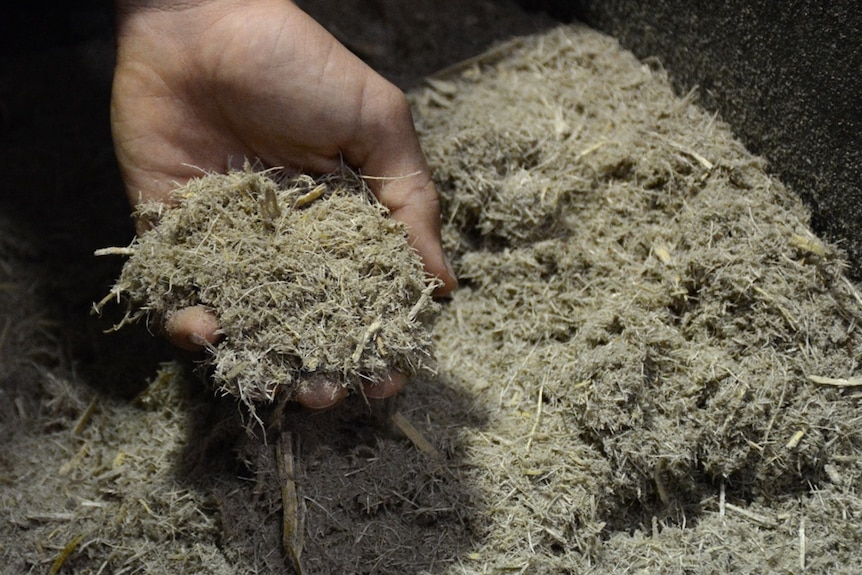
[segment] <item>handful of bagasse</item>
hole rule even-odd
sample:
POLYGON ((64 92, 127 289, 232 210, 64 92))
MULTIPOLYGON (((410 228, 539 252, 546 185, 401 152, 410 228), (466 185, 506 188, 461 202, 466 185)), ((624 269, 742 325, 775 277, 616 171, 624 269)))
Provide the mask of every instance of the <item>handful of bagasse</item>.
POLYGON ((318 178, 305 175, 286 177, 276 170, 260 171, 247 166, 242 170, 199 177, 173 191, 174 208, 156 202, 140 204, 135 214, 153 225, 127 248, 108 248, 95 253, 130 255, 110 293, 94 307, 99 311, 110 300, 125 302, 126 314, 113 330, 146 317, 148 324, 159 325, 175 311, 189 306, 204 305, 217 315, 224 339, 208 349, 213 381, 220 391, 236 396, 254 411, 254 403, 290 399, 303 377, 320 376, 357 391, 365 381, 380 381, 394 368, 410 376, 433 367, 430 323, 439 309, 431 294, 440 282, 425 276, 419 255, 408 245, 406 225, 389 218, 388 210, 377 201, 362 178, 347 168, 318 178))

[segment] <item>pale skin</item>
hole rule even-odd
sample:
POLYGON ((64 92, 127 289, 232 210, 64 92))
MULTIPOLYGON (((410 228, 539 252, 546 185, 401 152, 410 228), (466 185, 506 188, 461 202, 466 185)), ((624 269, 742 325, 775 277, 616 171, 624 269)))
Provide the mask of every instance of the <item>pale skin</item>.
MULTIPOLYGON (((373 190, 395 219, 408 224, 411 244, 423 259, 427 273, 444 281, 437 295, 447 295, 457 284, 440 246, 439 199, 418 140, 405 95, 342 46, 313 19, 288 0, 118 0, 117 53, 111 114, 115 151, 131 203, 154 200, 168 202, 171 189, 202 172, 222 172, 256 158, 266 167, 287 167, 308 172, 327 173, 346 163, 368 177, 373 190)), ((218 318, 202 306, 182 309, 167 319, 164 331, 170 342, 192 351, 220 339, 218 318)), ((325 409, 341 401, 348 391, 330 382, 317 379, 302 384, 293 399, 312 409, 325 409)), ((407 383, 404 375, 394 370, 387 379, 363 386, 366 397, 380 399, 395 395, 407 383)))

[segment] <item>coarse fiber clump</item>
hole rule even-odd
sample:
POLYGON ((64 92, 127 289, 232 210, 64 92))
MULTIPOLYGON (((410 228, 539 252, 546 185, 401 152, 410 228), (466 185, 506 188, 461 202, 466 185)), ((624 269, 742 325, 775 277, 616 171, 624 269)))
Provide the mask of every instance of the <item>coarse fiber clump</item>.
POLYGON ((224 340, 209 349, 215 385, 249 403, 290 396, 304 376, 321 376, 353 389, 363 381, 380 381, 394 368, 409 375, 433 367, 429 323, 439 308, 430 295, 439 282, 426 278, 420 257, 408 244, 406 226, 390 218, 387 209, 378 202, 360 176, 346 169, 318 178, 304 175, 278 180, 273 173, 246 169, 225 174, 209 174, 192 180, 172 193, 176 208, 153 202, 140 205, 135 215, 153 223, 152 229, 137 237, 128 251, 130 256, 108 298, 125 298, 128 312, 116 328, 144 317, 157 326, 182 307, 201 305, 211 309, 218 317, 224 340))

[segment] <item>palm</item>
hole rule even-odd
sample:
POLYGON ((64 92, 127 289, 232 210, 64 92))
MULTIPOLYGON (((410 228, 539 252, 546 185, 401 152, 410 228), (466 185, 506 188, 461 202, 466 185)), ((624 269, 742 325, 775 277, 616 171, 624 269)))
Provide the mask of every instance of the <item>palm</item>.
POLYGON ((377 110, 362 107, 366 90, 384 95, 366 100, 385 107, 400 95, 339 45, 306 16, 297 22, 297 9, 289 3, 254 3, 244 7, 241 16, 212 11, 191 16, 199 28, 175 40, 165 34, 162 18, 176 18, 175 14, 151 14, 143 25, 160 28, 157 34, 134 37, 135 43, 120 51, 115 81, 113 121, 117 151, 130 191, 162 199, 174 180, 182 180, 195 174, 194 167, 220 171, 247 158, 257 158, 270 165, 285 165, 315 171, 333 169, 341 151, 351 151, 357 164, 364 160, 359 131, 364 116, 373 116, 377 110), (337 75, 327 73, 327 69, 340 70, 337 75))

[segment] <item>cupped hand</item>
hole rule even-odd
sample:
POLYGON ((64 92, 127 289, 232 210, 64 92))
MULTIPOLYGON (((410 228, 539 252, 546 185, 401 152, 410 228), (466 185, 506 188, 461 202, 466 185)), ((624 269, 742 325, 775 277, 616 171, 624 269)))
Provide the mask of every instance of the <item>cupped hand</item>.
MULTIPOLYGON (((396 219, 408 224, 411 244, 423 259, 427 273, 444 281, 437 295, 446 295, 457 284, 441 248, 438 196, 414 129, 411 113, 404 94, 358 59, 304 12, 288 0, 122 0, 118 3, 117 50, 111 116, 116 155, 131 202, 156 200, 168 202, 171 190, 203 172, 220 172, 239 167, 248 159, 258 160, 266 167, 286 166, 299 171, 323 173, 335 170, 344 162, 367 176, 375 194, 396 219)), ((184 348, 193 349, 218 340, 218 320, 209 313, 199 308, 175 313, 165 328, 170 340, 184 348)), ((339 400, 343 390, 323 382, 304 386, 295 399, 311 407, 324 407, 339 400)), ((403 387, 403 375, 394 373, 388 380, 365 388, 368 397, 387 397, 403 387)))

